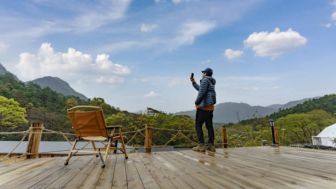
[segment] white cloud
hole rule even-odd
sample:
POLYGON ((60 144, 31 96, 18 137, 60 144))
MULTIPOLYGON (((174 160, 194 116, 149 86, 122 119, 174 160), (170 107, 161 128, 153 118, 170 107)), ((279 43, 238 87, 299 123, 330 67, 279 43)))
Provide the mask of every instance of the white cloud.
POLYGON ((304 45, 307 43, 307 39, 305 37, 301 36, 301 34, 295 31, 294 31, 290 28, 286 31, 280 31, 280 29, 278 28, 274 28, 276 29, 272 32, 255 32, 250 35, 244 42, 245 46, 250 48, 254 51, 257 56, 263 56, 261 57, 269 56, 274 58, 286 52, 304 45))
POLYGON ((67 52, 55 52, 50 43, 43 43, 36 54, 26 53, 21 53, 19 63, 15 66, 19 76, 26 80, 34 79, 38 77, 49 76, 56 76, 68 80, 74 80, 95 81, 98 83, 105 83, 114 84, 123 82, 125 76, 130 75, 130 70, 128 67, 118 64, 112 62, 107 54, 98 54, 95 59, 91 55, 79 51, 73 48, 69 48, 67 52))
POLYGON ((243 55, 243 51, 238 50, 226 49, 224 53, 224 56, 228 59, 233 59, 241 57, 243 55))
POLYGON ((193 43, 196 38, 197 37, 205 34, 209 32, 216 27, 216 23, 212 21, 190 21, 192 22, 187 22, 183 24, 179 31, 179 33, 177 37, 175 38, 175 42, 181 45, 182 44, 193 44, 193 43))
POLYGON ((0 52, 1 52, 5 51, 8 47, 8 45, 3 42, 0 41, 0 52))
POLYGON ((140 31, 146 33, 151 32, 159 26, 155 24, 148 24, 142 23, 140 27, 140 31))
POLYGON ((100 1, 102 2, 96 4, 96 6, 90 8, 89 12, 86 8, 76 19, 75 17, 74 23, 70 23, 71 27, 76 30, 79 31, 89 31, 94 30, 113 21, 119 20, 123 18, 124 18, 130 4, 131 0, 109 0, 107 1, 100 1))
POLYGON ((328 23, 324 25, 324 27, 329 28, 333 25, 330 23, 328 23))
POLYGON ((154 91, 150 91, 150 92, 144 95, 144 97, 148 97, 146 98, 151 97, 157 97, 158 95, 159 94, 154 91))
POLYGON ((124 78, 123 77, 113 76, 99 76, 96 80, 96 82, 100 83, 115 84, 119 84, 124 82, 124 78))
POLYGON ((332 13, 331 17, 332 21, 335 21, 336 23, 336 11, 332 13))

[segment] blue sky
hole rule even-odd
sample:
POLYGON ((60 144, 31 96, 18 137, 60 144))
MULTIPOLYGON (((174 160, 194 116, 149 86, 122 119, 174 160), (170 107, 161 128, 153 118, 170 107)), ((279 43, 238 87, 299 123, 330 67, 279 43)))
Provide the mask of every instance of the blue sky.
POLYGON ((200 79, 200 70, 210 67, 214 69, 214 77, 217 81, 216 88, 219 102, 244 102, 254 105, 267 105, 335 93, 336 89, 334 73, 336 69, 336 1, 328 0, 323 1, 309 0, 294 1, 290 0, 247 0, 243 1, 229 0, 109 0, 102 1, 86 0, 79 1, 69 0, 34 0, 20 1, 2 0, 0 4, 0 62, 23 81, 27 81, 48 75, 60 77, 69 83, 73 88, 89 97, 101 96, 109 103, 122 109, 136 112, 149 106, 168 112, 172 112, 193 109, 193 103, 197 94, 189 82, 189 76, 192 71, 200 79))

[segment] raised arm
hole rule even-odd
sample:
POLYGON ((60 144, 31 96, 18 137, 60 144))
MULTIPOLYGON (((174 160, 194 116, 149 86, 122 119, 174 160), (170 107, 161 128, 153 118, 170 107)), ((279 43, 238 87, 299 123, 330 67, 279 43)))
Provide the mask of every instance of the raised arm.
POLYGON ((192 84, 194 88, 198 91, 199 91, 200 86, 194 81, 193 80, 192 84))

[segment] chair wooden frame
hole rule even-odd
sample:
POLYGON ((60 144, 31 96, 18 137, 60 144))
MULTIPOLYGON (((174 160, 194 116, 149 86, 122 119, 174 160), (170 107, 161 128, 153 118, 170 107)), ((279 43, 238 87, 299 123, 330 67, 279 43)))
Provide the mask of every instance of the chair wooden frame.
POLYGON ((102 163, 102 168, 104 168, 106 164, 106 161, 110 152, 110 150, 114 150, 114 154, 119 150, 125 155, 125 159, 128 159, 128 157, 125 145, 125 138, 122 133, 121 126, 106 126, 103 111, 101 107, 93 106, 75 106, 75 107, 68 109, 68 115, 76 135, 76 138, 71 147, 64 165, 68 165, 70 158, 79 152, 79 151, 91 154, 93 154, 97 157, 99 157, 102 163), (86 141, 92 144, 93 150, 88 150, 76 149, 76 146, 80 140, 86 141), (102 142, 107 141, 106 149, 102 153, 100 148, 96 148, 95 142, 102 142), (117 146, 119 139, 121 142, 121 149, 117 146), (113 140, 116 144, 112 145, 113 140), (115 134, 117 129, 117 135, 115 134))

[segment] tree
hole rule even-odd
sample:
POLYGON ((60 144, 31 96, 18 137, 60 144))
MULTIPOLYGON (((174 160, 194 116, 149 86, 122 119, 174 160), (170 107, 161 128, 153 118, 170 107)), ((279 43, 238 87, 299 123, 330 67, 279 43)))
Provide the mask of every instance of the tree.
POLYGON ((121 110, 119 110, 112 106, 106 103, 104 99, 99 97, 95 97, 89 101, 89 104, 95 106, 99 106, 103 109, 104 113, 108 115, 116 113, 120 111, 121 110))
POLYGON ((69 109, 70 108, 78 105, 78 100, 76 98, 72 97, 71 97, 67 99, 66 102, 66 108, 69 109))
POLYGON ((27 124, 28 122, 26 118, 27 114, 26 115, 26 111, 24 108, 20 107, 19 103, 13 99, 9 99, 5 97, 1 96, 0 97, 0 124, 1 126, 10 127, 18 127, 16 126, 27 124))

